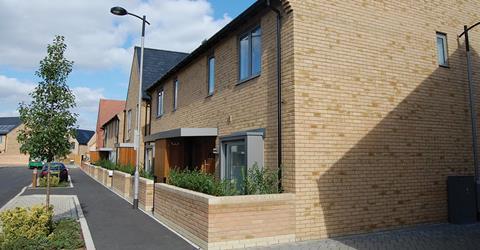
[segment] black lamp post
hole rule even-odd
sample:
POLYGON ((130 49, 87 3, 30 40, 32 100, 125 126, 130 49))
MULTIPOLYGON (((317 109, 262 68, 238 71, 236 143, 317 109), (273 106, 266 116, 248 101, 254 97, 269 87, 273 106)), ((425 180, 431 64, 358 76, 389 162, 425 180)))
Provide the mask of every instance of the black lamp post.
POLYGON ((141 118, 140 117, 141 110, 142 92, 143 94, 142 87, 143 73, 144 51, 145 28, 145 24, 151 25, 146 19, 146 16, 141 17, 132 13, 129 13, 126 9, 116 6, 118 7, 112 7, 110 11, 112 14, 120 16, 130 15, 140 19, 142 22, 141 45, 140 69, 139 78, 139 85, 138 98, 136 124, 135 137, 134 142, 136 150, 136 162, 134 178, 134 193, 133 208, 136 209, 138 208, 138 200, 139 178, 140 151, 140 129, 141 125, 140 122, 141 118))
MULTIPOLYGON (((468 32, 473 28, 480 25, 480 22, 479 22, 469 27, 466 25, 464 26, 464 30, 459 36, 459 38, 465 35, 465 43, 467 59, 467 73, 469 88, 469 99, 470 109, 472 136, 472 142, 474 166, 475 177, 477 197, 477 204, 480 205, 480 184, 478 155, 477 132, 477 122, 475 102, 475 87, 473 82, 472 71, 472 63, 470 47, 469 36, 468 32)), ((477 208, 480 209, 480 207, 477 208)))

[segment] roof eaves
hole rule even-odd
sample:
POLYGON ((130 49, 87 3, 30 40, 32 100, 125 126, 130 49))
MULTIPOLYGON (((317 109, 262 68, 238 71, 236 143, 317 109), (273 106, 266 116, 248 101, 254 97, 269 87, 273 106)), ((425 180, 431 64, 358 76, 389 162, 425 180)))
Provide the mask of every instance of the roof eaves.
POLYGON ((202 44, 185 58, 177 64, 147 89, 147 93, 159 85, 159 83, 167 79, 194 60, 198 56, 206 51, 215 44, 226 35, 233 30, 237 29, 240 24, 241 24, 251 16, 256 14, 260 10, 267 7, 266 0, 258 0, 247 9, 210 38, 202 44))

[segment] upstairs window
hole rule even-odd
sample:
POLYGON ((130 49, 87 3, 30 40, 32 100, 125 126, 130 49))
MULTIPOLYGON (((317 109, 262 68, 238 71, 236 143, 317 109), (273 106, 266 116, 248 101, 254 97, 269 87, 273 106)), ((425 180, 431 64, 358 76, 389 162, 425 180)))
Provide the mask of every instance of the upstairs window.
POLYGON ((208 60, 208 95, 213 95, 215 87, 215 57, 210 57, 208 60))
POLYGON ((257 27, 241 37, 239 43, 239 63, 240 67, 239 72, 240 81, 246 80, 253 77, 260 75, 261 71, 261 54, 262 50, 261 33, 261 28, 257 27))
POLYGON ((164 90, 162 89, 158 91, 157 104, 157 117, 159 117, 163 115, 164 111, 164 90))
POLYGON ((446 34, 437 32, 436 37, 437 52, 438 58, 438 64, 441 66, 448 66, 448 57, 447 42, 447 38, 446 34))
POLYGON ((177 78, 176 81, 175 79, 173 85, 174 91, 173 106, 173 110, 176 110, 178 105, 178 98, 179 82, 177 78))

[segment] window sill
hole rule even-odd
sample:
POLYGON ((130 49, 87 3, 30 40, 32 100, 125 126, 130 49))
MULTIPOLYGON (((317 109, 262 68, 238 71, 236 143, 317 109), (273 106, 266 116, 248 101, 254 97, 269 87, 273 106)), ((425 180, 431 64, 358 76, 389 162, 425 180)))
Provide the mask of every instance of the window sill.
POLYGON ((156 117, 156 121, 157 120, 163 117, 163 114, 159 115, 157 115, 156 117))
POLYGON ((450 68, 450 66, 448 65, 439 65, 439 67, 444 68, 450 68))
POLYGON ((239 82, 235 85, 240 85, 244 83, 254 79, 260 76, 261 74, 260 72, 259 74, 253 75, 244 79, 237 81, 239 82))
POLYGON ((206 98, 210 98, 216 93, 214 92, 212 93, 207 95, 206 98))

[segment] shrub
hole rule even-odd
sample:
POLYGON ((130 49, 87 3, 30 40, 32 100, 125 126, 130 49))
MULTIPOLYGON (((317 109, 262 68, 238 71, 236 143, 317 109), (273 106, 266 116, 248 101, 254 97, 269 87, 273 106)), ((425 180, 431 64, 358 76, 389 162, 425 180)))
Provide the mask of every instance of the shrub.
POLYGON ((36 206, 29 209, 21 208, 17 207, 17 208, 0 213, 0 220, 2 224, 3 232, 3 245, 8 245, 12 246, 16 241, 31 240, 37 240, 40 238, 48 236, 52 228, 53 207, 48 208, 48 209, 43 206, 36 206))
POLYGON ((78 249, 83 247, 84 245, 81 234, 81 229, 79 223, 73 219, 69 218, 67 219, 63 219, 55 223, 53 232, 48 236, 48 239, 52 248, 57 249, 78 249))
POLYGON ((140 176, 147 179, 154 180, 154 178, 153 173, 149 171, 145 171, 144 169, 140 169, 139 172, 140 176))
POLYGON ((135 171, 135 166, 129 165, 117 165, 116 167, 115 165, 115 170, 119 171, 132 175, 134 175, 135 171))
POLYGON ((168 183, 175 186, 199 192, 211 195, 220 196, 229 196, 238 194, 235 183, 229 180, 218 180, 212 175, 198 171, 182 170, 184 171, 173 169, 175 170, 171 170, 168 179, 168 183))
POLYGON ((116 164, 108 160, 104 159, 100 160, 94 163, 94 165, 103 167, 104 168, 110 170, 114 170, 116 166, 116 164))
MULTIPOLYGON (((59 177, 51 175, 50 178, 50 187, 58 187, 60 182, 59 179, 59 177)), ((41 177, 39 181, 40 187, 47 187, 47 177, 41 177)))
POLYGON ((260 169, 256 163, 252 167, 248 169, 247 174, 243 174, 244 178, 243 187, 242 189, 244 193, 248 195, 255 194, 270 194, 279 193, 278 186, 278 175, 277 171, 272 171, 265 168, 260 169))
POLYGON ((34 250, 69 249, 78 249, 84 247, 83 239, 81 235, 81 229, 78 222, 73 219, 63 219, 55 223, 52 221, 53 213, 53 207, 47 208, 38 206, 29 209, 21 208, 17 208, 0 213, 0 221, 4 230, 0 235, 0 249, 5 250, 15 250, 19 249, 34 250))

